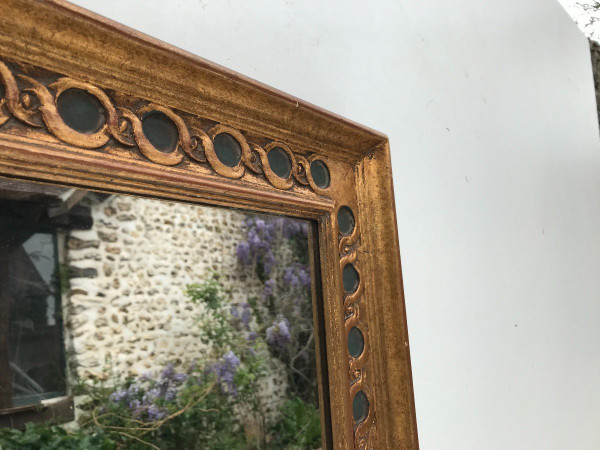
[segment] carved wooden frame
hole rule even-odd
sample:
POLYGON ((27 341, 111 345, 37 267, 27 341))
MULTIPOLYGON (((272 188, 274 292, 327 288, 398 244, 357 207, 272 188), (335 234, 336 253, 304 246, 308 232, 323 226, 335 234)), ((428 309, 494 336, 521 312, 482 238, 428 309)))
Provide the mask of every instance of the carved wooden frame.
POLYGON ((0 176, 16 178, 197 203, 226 206, 311 219, 317 224, 318 246, 314 266, 320 272, 321 286, 317 286, 323 308, 320 341, 316 346, 322 357, 320 390, 325 448, 418 448, 417 433, 388 141, 385 136, 63 1, 3 0, 0 8, 0 176), (85 90, 98 98, 106 112, 104 125, 95 133, 80 133, 68 127, 57 112, 56 99, 61 92, 72 87, 85 90), (179 144, 167 154, 156 149, 144 135, 139 118, 150 109, 162 111, 178 126, 179 144), (238 139, 242 149, 241 163, 232 168, 221 163, 214 153, 212 137, 224 131, 238 139), (292 166, 289 178, 280 178, 271 170, 266 152, 277 145, 291 157, 292 166), (319 188, 311 176, 310 163, 318 158, 327 164, 332 179, 328 188, 319 188), (339 233, 336 213, 344 204, 353 210, 356 225, 349 237, 339 233), (347 337, 352 326, 360 327, 366 344, 361 355, 355 359, 348 354, 347 337), (350 262, 361 276, 356 292, 344 294, 341 271, 350 262), (353 397, 360 390, 367 394, 369 415, 357 425, 352 414, 353 397))

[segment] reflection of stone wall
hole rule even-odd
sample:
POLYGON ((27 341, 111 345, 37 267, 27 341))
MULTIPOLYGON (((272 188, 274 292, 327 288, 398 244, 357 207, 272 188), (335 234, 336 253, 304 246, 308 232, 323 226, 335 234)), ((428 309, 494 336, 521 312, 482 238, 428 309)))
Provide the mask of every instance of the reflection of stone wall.
POLYGON ((220 273, 226 286, 231 286, 234 301, 244 301, 248 295, 262 295, 261 283, 249 272, 240 270, 235 255, 235 246, 244 236, 243 224, 244 214, 234 211, 122 196, 113 196, 92 208, 94 227, 91 231, 73 231, 68 239, 66 261, 70 268, 70 290, 65 311, 69 346, 72 350, 69 360, 73 371, 80 376, 102 372, 106 358, 111 358, 113 367, 121 374, 140 374, 152 369, 156 370, 170 361, 188 361, 207 352, 207 347, 200 342, 196 320, 203 312, 203 305, 193 305, 184 294, 186 285, 203 280, 211 269, 220 273))

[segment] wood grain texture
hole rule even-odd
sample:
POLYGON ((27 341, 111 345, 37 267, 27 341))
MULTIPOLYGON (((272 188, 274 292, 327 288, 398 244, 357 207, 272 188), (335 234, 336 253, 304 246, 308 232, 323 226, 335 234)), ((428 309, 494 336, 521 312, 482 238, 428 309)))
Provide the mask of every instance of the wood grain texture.
POLYGON ((313 220, 316 228, 315 255, 311 264, 321 275, 314 301, 323 313, 315 315, 320 371, 320 400, 328 404, 321 408, 325 448, 348 449, 352 448, 417 449, 418 445, 408 342, 387 138, 383 135, 62 1, 4 0, 0 4, 0 77, 5 91, 0 103, 0 176, 109 192, 116 192, 293 216, 313 220), (93 133, 75 133, 56 112, 56 98, 68 87, 80 88, 95 96, 106 110, 104 127, 93 133), (139 123, 147 111, 160 111, 172 120, 178 131, 177 148, 163 153, 152 146, 139 123), (219 164, 214 153, 213 139, 222 131, 232 135, 241 144, 242 157, 234 168, 219 164), (266 153, 277 146, 290 156, 292 168, 289 178, 280 178, 271 170, 266 153), (336 211, 344 204, 354 210, 356 230, 349 238, 339 234, 336 211), (309 167, 316 158, 326 162, 331 176, 330 187, 321 190, 313 181, 309 167), (356 293, 344 294, 341 269, 350 261, 361 275, 356 293), (348 332, 354 325, 360 328, 366 341, 363 353, 354 359, 348 354, 348 332), (358 391, 366 393, 370 412, 364 420, 354 423, 351 400, 358 391))
POLYGON ((366 305, 369 315, 369 331, 372 345, 370 357, 373 363, 372 380, 378 411, 377 431, 380 448, 409 449, 418 448, 418 442, 407 324, 402 280, 389 147, 387 141, 365 157, 357 167, 356 180, 359 203, 359 216, 363 224, 362 238, 366 241, 359 251, 364 273, 366 305))

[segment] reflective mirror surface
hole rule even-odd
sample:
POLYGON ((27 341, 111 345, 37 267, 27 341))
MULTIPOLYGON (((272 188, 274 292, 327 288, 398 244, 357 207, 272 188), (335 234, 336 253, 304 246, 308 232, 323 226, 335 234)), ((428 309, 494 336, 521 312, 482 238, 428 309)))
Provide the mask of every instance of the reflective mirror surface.
MULTIPOLYGON (((316 449, 321 447, 321 428, 318 399, 312 285, 309 253, 310 223, 288 218, 245 213, 238 211, 0 179, 0 428, 0 448, 16 448, 32 436, 42 436, 58 448, 126 449, 316 449), (68 426, 52 428, 51 423, 68 426), (20 432, 27 425, 29 434, 20 432)), ((357 335, 351 351, 361 353, 362 335, 357 335)), ((355 405, 355 416, 366 407, 355 405)))

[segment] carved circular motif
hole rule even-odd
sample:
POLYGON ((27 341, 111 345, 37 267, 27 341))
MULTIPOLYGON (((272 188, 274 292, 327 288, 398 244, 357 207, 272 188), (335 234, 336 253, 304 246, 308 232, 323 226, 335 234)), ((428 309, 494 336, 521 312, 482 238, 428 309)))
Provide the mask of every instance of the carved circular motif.
POLYGON ((369 412, 369 403, 368 399, 366 395, 363 391, 358 391, 354 397, 353 402, 353 416, 355 423, 359 423, 364 421, 367 417, 369 412))
POLYGON ((338 211, 337 217, 338 227, 339 231, 344 235, 351 235, 355 227, 355 221, 354 216, 351 209, 346 206, 342 206, 338 211))
POLYGON ((267 155, 268 161, 272 171, 279 177, 286 179, 290 176, 292 167, 292 163, 288 154, 285 150, 280 147, 274 147, 268 151, 267 155))
POLYGON ((351 356, 355 358, 359 357, 363 353, 364 347, 364 337, 362 333, 358 327, 354 327, 350 329, 348 336, 348 350, 351 356))
POLYGON ((99 99, 90 93, 82 89, 76 88, 69 88, 62 92, 56 99, 56 107, 60 116, 64 123, 72 129, 79 132, 89 134, 97 132, 106 121, 106 111, 99 99))
POLYGON ((351 263, 345 265, 342 272, 342 276, 343 286, 345 293, 349 294, 353 293, 357 290, 359 283, 359 275, 357 271, 351 263))
POLYGON ((142 129, 144 134, 150 143, 158 150, 164 153, 170 153, 176 148, 179 138, 179 133, 176 124, 167 115, 160 111, 152 110, 142 116, 142 129))
POLYGON ((213 140, 215 154, 221 163, 229 167, 236 167, 240 162, 242 154, 242 150, 239 142, 231 135, 227 133, 220 133, 215 136, 213 140))
POLYGON ((326 195, 323 188, 331 183, 326 155, 312 154, 308 157, 295 152, 284 142, 272 141, 264 147, 248 140, 244 133, 225 124, 216 123, 209 131, 202 130, 195 120, 189 120, 189 115, 139 98, 133 103, 124 105, 120 103, 120 94, 107 92, 87 82, 64 76, 57 78, 58 73, 43 71, 33 77, 22 73, 22 68, 12 69, 0 60, 0 127, 12 117, 21 122, 21 126, 41 128, 64 143, 86 149, 100 149, 112 140, 111 147, 103 152, 125 151, 127 147, 135 147, 144 158, 160 165, 175 166, 187 157, 194 163, 207 164, 220 176, 239 179, 249 170, 259 177, 264 177, 269 184, 280 190, 289 190, 295 185, 307 187, 315 193, 326 195), (131 104, 140 105, 135 112, 131 108, 131 104))
POLYGON ((310 164, 310 169, 312 177, 314 182, 319 188, 324 189, 330 186, 330 174, 326 164, 322 161, 317 159, 310 164))

